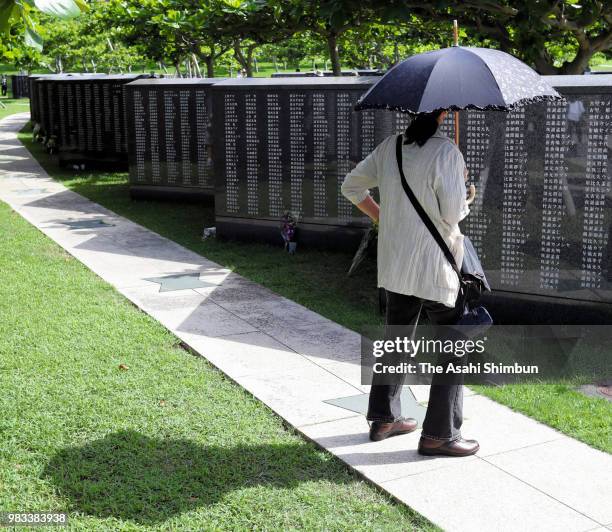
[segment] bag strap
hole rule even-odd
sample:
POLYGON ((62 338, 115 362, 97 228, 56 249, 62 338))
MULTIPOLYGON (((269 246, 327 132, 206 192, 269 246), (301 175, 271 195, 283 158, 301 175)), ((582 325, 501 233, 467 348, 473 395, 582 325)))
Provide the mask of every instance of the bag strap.
POLYGON ((402 142, 403 134, 397 136, 396 145, 396 157, 402 184, 405 192, 417 213, 441 249, 444 255, 458 276, 461 285, 462 279, 462 275, 450 250, 434 224, 425 211, 409 186, 406 180, 403 169, 402 152, 402 142))

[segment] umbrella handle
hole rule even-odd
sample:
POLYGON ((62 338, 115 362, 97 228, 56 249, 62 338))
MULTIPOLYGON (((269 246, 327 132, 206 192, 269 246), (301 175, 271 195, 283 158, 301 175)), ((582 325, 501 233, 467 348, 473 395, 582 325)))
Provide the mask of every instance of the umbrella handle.
POLYGON ((459 112, 455 110, 454 115, 454 126, 455 132, 454 130, 455 136, 455 142, 458 147, 459 145, 459 112))

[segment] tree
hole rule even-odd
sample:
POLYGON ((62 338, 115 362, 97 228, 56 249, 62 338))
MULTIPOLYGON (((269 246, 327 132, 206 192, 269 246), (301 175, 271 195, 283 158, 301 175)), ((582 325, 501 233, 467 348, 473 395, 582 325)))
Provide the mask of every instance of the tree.
POLYGON ((414 14, 423 19, 448 22, 456 17, 474 38, 495 42, 499 48, 520 58, 533 66, 542 74, 581 74, 595 53, 608 51, 612 46, 612 3, 608 0, 495 0, 439 1, 435 3, 426 3, 402 0, 390 0, 386 7, 395 19, 404 19, 414 14))
POLYGON ((253 61, 255 49, 265 44, 278 43, 287 40, 295 33, 297 28, 295 21, 288 16, 288 12, 272 1, 266 0, 212 0, 207 18, 203 21, 205 30, 221 39, 231 42, 231 46, 236 60, 245 71, 248 77, 253 77, 253 61))
POLYGON ((179 51, 163 32, 158 16, 163 14, 164 3, 156 0, 109 0, 101 9, 96 18, 98 32, 113 31, 119 34, 123 43, 138 50, 142 55, 155 62, 162 63, 168 60, 179 68, 182 57, 182 51, 179 51))
POLYGON ((591 58, 596 52, 609 51, 612 47, 612 3, 604 1, 584 0, 578 4, 578 0, 567 0, 563 2, 550 1, 538 3, 537 8, 532 10, 528 18, 518 13, 512 25, 518 46, 511 46, 504 38, 504 45, 527 60, 531 60, 542 74, 581 74, 588 65, 591 58), (554 57, 553 48, 555 44, 568 45, 575 50, 572 58, 554 57), (524 48, 523 55, 517 48, 524 48), (555 65, 555 59, 559 60, 560 65, 555 65))
POLYGON ((219 35, 207 30, 206 22, 213 14, 213 2, 205 2, 178 0, 164 0, 157 3, 158 12, 151 20, 158 28, 160 37, 166 39, 166 52, 170 52, 174 57, 175 68, 180 60, 187 62, 190 73, 200 75, 199 61, 206 63, 207 77, 214 77, 214 61, 229 49, 229 43, 224 41, 219 35))
POLYGON ((43 29, 44 45, 43 49, 45 62, 50 70, 60 72, 67 70, 118 72, 129 71, 137 62, 142 62, 143 58, 138 50, 125 44, 120 33, 115 28, 99 28, 98 19, 101 3, 95 3, 87 13, 77 19, 42 25, 43 29))
POLYGON ((284 12, 287 18, 293 21, 299 30, 308 30, 323 39, 326 44, 334 75, 341 75, 341 65, 339 43, 341 36, 350 29, 378 22, 380 13, 384 6, 384 2, 377 2, 369 0, 314 0, 310 1, 296 0, 270 0, 278 12, 284 12))
POLYGON ((144 55, 162 64, 169 61, 180 74, 181 64, 187 61, 190 69, 200 74, 199 61, 206 63, 207 77, 214 77, 214 61, 230 48, 230 41, 214 29, 213 19, 219 16, 219 2, 215 0, 204 1, 188 0, 112 0, 106 4, 104 15, 100 17, 100 25, 108 27, 113 27, 120 30, 125 41, 131 45, 139 47, 144 55))
POLYGON ((300 32, 281 42, 274 44, 266 44, 261 47, 261 55, 277 63, 285 64, 292 68, 298 67, 302 61, 309 59, 326 57, 326 48, 319 38, 315 38, 308 32, 300 32))
POLYGON ((381 22, 359 26, 348 30, 344 33, 340 41, 340 48, 342 56, 349 67, 358 68, 368 65, 374 68, 387 69, 405 58, 415 54, 442 47, 448 46, 452 37, 446 24, 422 19, 412 14, 407 20, 399 20, 389 24, 381 16, 381 22))

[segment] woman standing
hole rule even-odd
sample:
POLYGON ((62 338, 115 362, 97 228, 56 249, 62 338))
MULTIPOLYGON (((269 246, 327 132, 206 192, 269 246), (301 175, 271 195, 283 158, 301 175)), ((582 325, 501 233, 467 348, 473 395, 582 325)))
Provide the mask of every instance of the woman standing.
MULTIPOLYGON (((386 139, 347 175, 342 186, 342 194, 379 225, 378 248, 378 286, 384 288, 387 294, 386 325, 391 326, 414 325, 422 311, 434 325, 456 324, 463 310, 457 303, 459 284, 457 275, 410 202, 402 187, 396 155, 396 135, 386 139), (379 187, 380 207, 370 195, 369 188, 379 187)), ((401 146, 404 175, 413 193, 444 239, 460 266, 463 259, 463 239, 457 224, 469 213, 465 184, 467 172, 461 152, 451 140, 438 132, 438 128, 447 115, 445 111, 417 115, 406 131, 401 146)), ((463 380, 459 374, 454 382, 437 383, 435 375, 432 383, 427 411, 419 446, 419 453, 429 455, 469 456, 477 452, 480 445, 474 440, 466 440, 461 437, 463 398, 463 380)), ((401 417, 400 395, 403 382, 388 384, 388 376, 375 372, 371 387, 367 419, 371 422, 370 439, 376 442, 391 436, 412 432, 418 427, 415 419, 401 417)))

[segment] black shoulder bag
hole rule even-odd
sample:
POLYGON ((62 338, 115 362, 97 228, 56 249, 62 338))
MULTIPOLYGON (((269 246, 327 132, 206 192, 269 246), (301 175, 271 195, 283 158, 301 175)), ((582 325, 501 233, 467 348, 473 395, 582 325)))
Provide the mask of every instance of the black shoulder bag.
POLYGON ((402 186, 412 205, 449 262, 459 278, 459 291, 457 303, 463 310, 462 316, 457 325, 479 326, 478 334, 483 329, 493 324, 492 319, 487 310, 482 306, 478 306, 477 303, 483 293, 491 290, 489 286, 479 259, 475 250, 470 240, 464 236, 464 258, 461 270, 457 266, 455 259, 446 243, 410 188, 404 175, 402 159, 402 143, 403 135, 398 135, 396 143, 396 155, 402 186))

